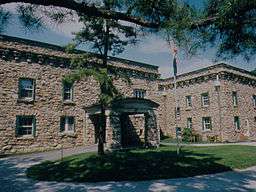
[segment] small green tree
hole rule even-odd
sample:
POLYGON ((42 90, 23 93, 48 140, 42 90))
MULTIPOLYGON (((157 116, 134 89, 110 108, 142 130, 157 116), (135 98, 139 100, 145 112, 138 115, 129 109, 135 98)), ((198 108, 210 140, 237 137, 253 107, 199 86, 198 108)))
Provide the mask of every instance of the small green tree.
POLYGON ((189 142, 191 142, 192 134, 192 130, 189 128, 184 128, 182 134, 182 141, 189 142))
MULTIPOLYGON (((131 26, 122 25, 122 24, 115 20, 95 17, 91 17, 80 15, 80 21, 84 23, 84 25, 81 31, 75 34, 74 43, 67 46, 73 48, 82 44, 91 45, 91 49, 95 50, 99 55, 101 60, 99 69, 85 69, 81 67, 84 63, 88 62, 88 58, 86 55, 79 57, 74 58, 73 62, 73 66, 76 70, 76 73, 70 75, 67 79, 68 81, 72 82, 76 81, 85 76, 93 76, 99 83, 101 92, 99 101, 101 108, 101 113, 98 144, 98 154, 103 156, 104 152, 104 137, 106 129, 105 111, 107 106, 115 99, 121 97, 118 91, 113 84, 112 78, 109 74, 108 59, 109 52, 113 55, 119 54, 123 52, 125 46, 131 43, 136 43, 136 38, 137 34, 135 28, 131 26)), ((104 3, 107 10, 114 9, 120 5, 118 1, 105 0, 104 3)), ((127 80, 123 74, 117 74, 121 77, 125 78, 127 80)))

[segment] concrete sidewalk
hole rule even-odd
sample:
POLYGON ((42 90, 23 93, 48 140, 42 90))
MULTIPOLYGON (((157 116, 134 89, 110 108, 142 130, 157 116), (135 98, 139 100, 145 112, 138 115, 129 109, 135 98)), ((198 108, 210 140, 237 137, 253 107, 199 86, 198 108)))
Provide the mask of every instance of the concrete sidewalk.
MULTIPOLYGON (((54 160, 60 158, 60 151, 53 151, 49 152, 11 157, 0 159, 0 192, 19 192, 24 191, 29 192, 33 191, 40 192, 80 192, 84 191, 93 192, 108 192, 112 191, 117 192, 117 191, 126 192, 142 192, 146 191, 155 192, 190 191, 218 191, 220 192, 225 191, 230 192, 236 191, 240 192, 251 191, 256 191, 256 167, 254 167, 240 171, 234 171, 211 175, 199 176, 191 178, 160 180, 137 182, 113 182, 91 183, 64 183, 35 181, 27 178, 25 174, 25 169, 34 164, 47 160, 54 160)), ((64 150, 64 156, 66 156, 83 152, 95 151, 97 146, 92 146, 90 147, 86 147, 64 150)))
MULTIPOLYGON (((180 143, 181 146, 194 146, 201 147, 206 146, 204 147, 215 146, 223 146, 238 145, 252 146, 256 146, 256 142, 241 142, 237 143, 194 143, 196 144, 190 143, 192 144, 184 143, 180 143)), ((164 142, 160 142, 160 144, 165 145, 176 146, 177 144, 178 143, 164 142)))

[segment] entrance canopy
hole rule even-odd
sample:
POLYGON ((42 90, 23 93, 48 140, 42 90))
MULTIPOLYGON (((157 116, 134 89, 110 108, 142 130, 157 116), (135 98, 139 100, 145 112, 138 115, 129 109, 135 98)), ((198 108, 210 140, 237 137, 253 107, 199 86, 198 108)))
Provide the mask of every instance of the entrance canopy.
MULTIPOLYGON (((137 145, 143 142, 145 146, 159 146, 160 138, 160 132, 157 121, 157 108, 160 106, 157 103, 148 99, 136 98, 126 98, 113 101, 110 105, 105 111, 106 123, 106 136, 105 140, 107 145, 111 148, 118 148, 127 147, 133 145, 137 145)), ((96 104, 91 106, 84 108, 86 113, 86 125, 87 133, 95 132, 95 140, 97 140, 97 129, 99 126, 99 121, 101 110, 100 104, 96 104)), ((92 139, 92 135, 87 135, 88 140, 92 139)))
MULTIPOLYGON (((148 99, 138 98, 124 98, 126 99, 121 99, 113 101, 110 106, 109 109, 113 110, 117 112, 136 113, 143 113, 148 111, 149 110, 154 110, 158 108, 159 106, 159 104, 153 101, 148 99)), ((87 113, 92 114, 98 114, 102 111, 100 111, 100 105, 98 104, 97 104, 87 107, 84 108, 87 113)))

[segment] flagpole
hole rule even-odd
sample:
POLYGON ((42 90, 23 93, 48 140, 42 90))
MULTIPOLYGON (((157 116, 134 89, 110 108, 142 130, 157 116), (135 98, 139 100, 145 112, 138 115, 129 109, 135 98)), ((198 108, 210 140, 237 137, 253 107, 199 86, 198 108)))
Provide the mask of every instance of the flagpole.
POLYGON ((177 155, 181 154, 180 153, 180 142, 179 140, 180 130, 178 130, 177 115, 178 104, 177 93, 177 59, 176 61, 177 53, 178 51, 174 42, 171 43, 170 38, 171 37, 167 36, 167 41, 172 52, 173 58, 173 66, 174 78, 174 95, 175 111, 175 116, 174 121, 175 129, 177 144, 177 155))
MULTIPOLYGON (((177 155, 181 154, 180 153, 180 148, 179 133, 180 135, 179 131, 181 130, 178 130, 177 117, 178 104, 177 93, 177 75, 175 71, 176 70, 174 66, 174 92, 175 108, 175 129, 176 133, 177 147, 177 155)), ((178 50, 174 49, 173 59, 175 60, 177 55, 177 51, 178 50)))

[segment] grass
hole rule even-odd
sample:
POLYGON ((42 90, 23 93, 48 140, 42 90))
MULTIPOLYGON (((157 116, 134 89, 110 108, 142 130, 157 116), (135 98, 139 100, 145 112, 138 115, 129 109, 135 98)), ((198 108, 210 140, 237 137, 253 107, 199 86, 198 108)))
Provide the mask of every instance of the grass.
POLYGON ((182 148, 182 152, 180 156, 176 156, 176 148, 173 146, 166 146, 155 149, 141 149, 115 152, 107 154, 102 157, 97 156, 95 153, 89 153, 77 155, 65 158, 61 161, 49 161, 33 166, 27 170, 27 176, 36 180, 53 181, 64 181, 87 182, 110 181, 133 180, 142 180, 161 179, 187 177, 205 174, 217 173, 234 169, 240 169, 256 165, 256 147, 248 146, 227 146, 205 147, 191 147, 187 146, 182 148))

